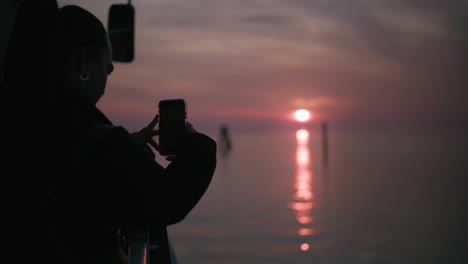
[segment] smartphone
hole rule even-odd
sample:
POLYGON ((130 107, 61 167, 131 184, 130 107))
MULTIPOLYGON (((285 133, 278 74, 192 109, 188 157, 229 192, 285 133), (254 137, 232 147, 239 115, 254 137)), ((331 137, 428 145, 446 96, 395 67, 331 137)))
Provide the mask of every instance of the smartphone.
POLYGON ((164 156, 167 156, 176 154, 179 140, 185 133, 185 127, 187 120, 187 109, 186 104, 184 99, 168 99, 159 101, 158 107, 159 119, 159 145, 160 149, 159 153, 164 156))

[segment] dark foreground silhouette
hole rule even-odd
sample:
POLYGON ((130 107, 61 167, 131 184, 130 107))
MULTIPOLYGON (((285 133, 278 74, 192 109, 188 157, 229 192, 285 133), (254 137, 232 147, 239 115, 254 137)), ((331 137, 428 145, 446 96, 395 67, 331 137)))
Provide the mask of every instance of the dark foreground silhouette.
MULTIPOLYGON (((178 139, 176 155, 170 157, 171 162, 166 168, 154 161, 158 146, 153 137, 158 135, 158 115, 140 131, 131 133, 121 126, 113 124, 96 105, 106 89, 107 77, 113 72, 112 51, 104 25, 93 14, 77 6, 66 6, 59 9, 56 1, 44 0, 32 0, 21 2, 8 46, 3 85, 12 98, 22 98, 24 112, 10 112, 11 124, 18 123, 15 138, 23 138, 19 134, 31 125, 34 136, 27 146, 36 156, 28 165, 34 167, 34 174, 30 178, 22 177, 23 185, 31 187, 32 192, 23 187, 21 194, 28 206, 21 209, 32 208, 32 203, 44 215, 46 238, 42 237, 47 257, 45 263, 116 263, 125 262, 128 251, 125 235, 134 230, 142 227, 151 227, 155 236, 166 235, 165 226, 181 222, 195 206, 208 188, 216 167, 216 144, 214 140, 196 130, 188 122, 185 135, 178 139), (30 65, 38 66, 31 70, 30 65)), ((17 166, 15 173, 21 173, 25 166, 17 166)), ((15 146, 24 152, 22 141, 15 146)), ((28 159, 23 154, 16 161, 28 159)), ((9 155, 16 156, 13 147, 9 155)))

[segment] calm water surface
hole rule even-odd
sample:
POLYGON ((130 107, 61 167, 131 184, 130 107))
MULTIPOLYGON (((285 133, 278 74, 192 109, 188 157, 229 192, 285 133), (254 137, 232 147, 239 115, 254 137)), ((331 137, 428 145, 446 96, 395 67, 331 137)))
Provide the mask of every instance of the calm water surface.
POLYGON ((429 135, 411 134, 329 133, 329 163, 324 165, 320 131, 315 129, 276 132, 232 134, 234 149, 226 156, 219 154, 217 170, 210 188, 197 206, 183 222, 169 227, 169 235, 180 264, 217 263, 222 264, 243 263, 465 263, 466 236, 461 230, 464 226, 461 220, 467 213, 461 202, 461 189, 458 184, 464 164, 462 157, 463 150, 450 138, 442 140, 429 135))

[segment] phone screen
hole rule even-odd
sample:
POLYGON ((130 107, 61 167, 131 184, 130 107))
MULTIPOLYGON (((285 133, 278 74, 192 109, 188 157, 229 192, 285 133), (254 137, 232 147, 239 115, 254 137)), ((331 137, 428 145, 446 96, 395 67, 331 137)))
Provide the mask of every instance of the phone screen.
POLYGON ((171 155, 176 154, 177 150, 177 145, 180 138, 185 132, 185 125, 187 117, 186 102, 182 99, 171 99, 167 100, 161 100, 158 105, 159 110, 159 139, 160 155, 171 155))

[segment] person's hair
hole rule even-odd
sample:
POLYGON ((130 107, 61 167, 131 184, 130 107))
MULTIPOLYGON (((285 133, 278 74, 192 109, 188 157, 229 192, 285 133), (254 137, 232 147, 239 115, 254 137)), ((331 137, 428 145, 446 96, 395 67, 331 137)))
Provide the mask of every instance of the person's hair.
POLYGON ((72 54, 75 49, 80 48, 88 48, 92 57, 97 59, 99 55, 108 48, 107 33, 102 23, 98 18, 88 11, 78 6, 72 5, 67 5, 59 9, 58 20, 58 24, 60 33, 60 37, 62 45, 62 50, 64 58, 66 58, 72 54))

